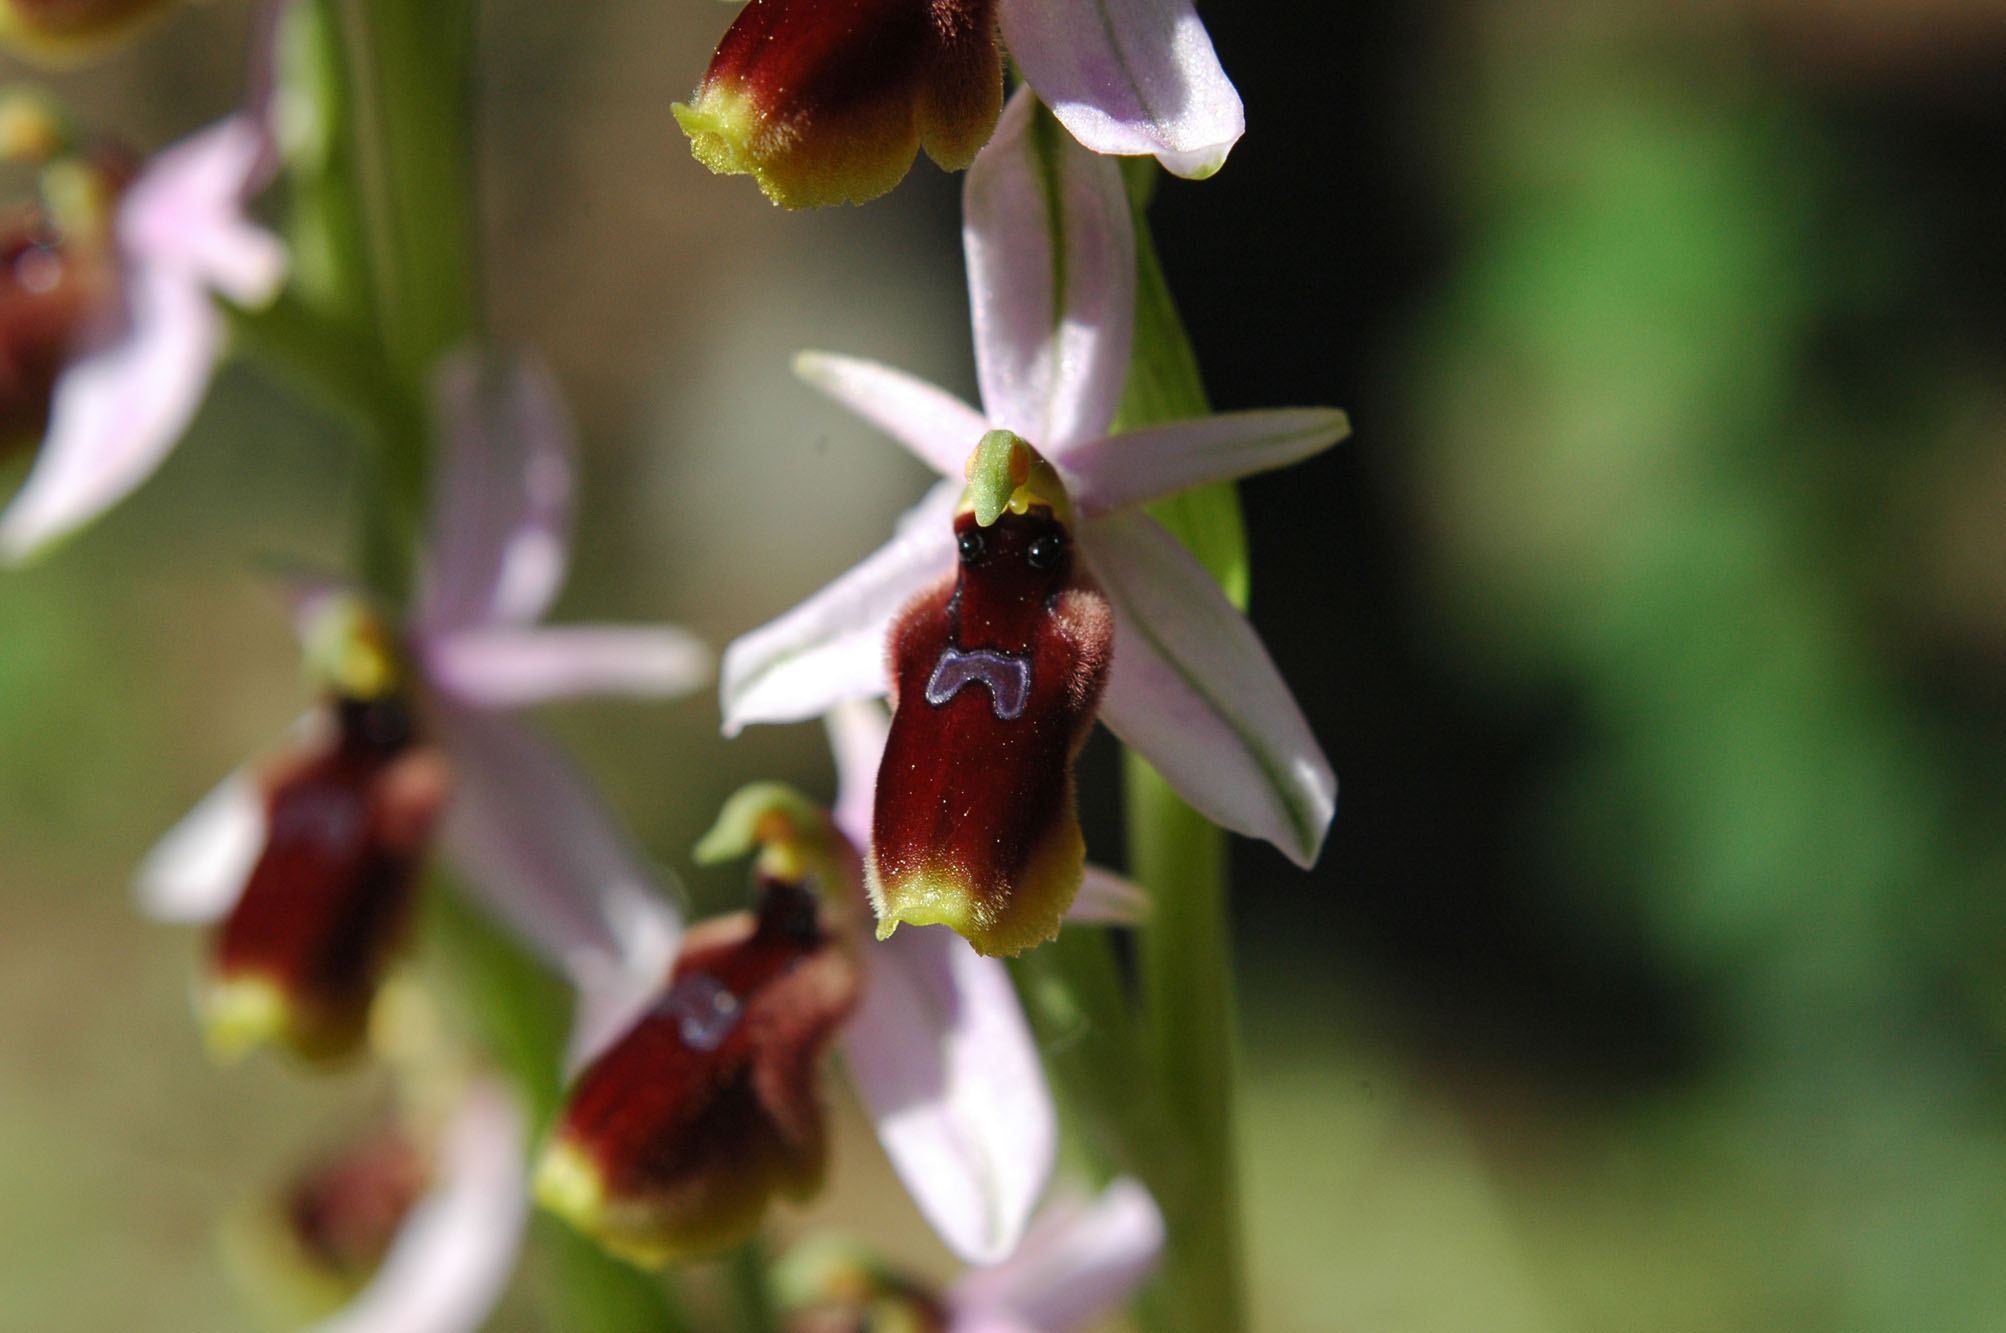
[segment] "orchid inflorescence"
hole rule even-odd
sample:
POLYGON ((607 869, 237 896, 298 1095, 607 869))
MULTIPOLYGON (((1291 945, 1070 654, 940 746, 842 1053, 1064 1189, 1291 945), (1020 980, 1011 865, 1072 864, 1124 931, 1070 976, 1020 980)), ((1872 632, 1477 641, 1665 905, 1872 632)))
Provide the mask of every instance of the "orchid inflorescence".
MULTIPOLYGON (((575 507, 573 431, 552 378, 529 353, 439 346, 417 363, 364 325, 359 413, 407 463, 364 505, 424 512, 408 533, 378 521, 356 574, 294 567, 277 582, 300 641, 314 698, 269 758, 230 777, 160 842, 138 873, 142 906, 160 919, 213 925, 195 1002, 219 1056, 271 1043, 324 1067, 373 1054, 402 1090, 392 1126, 302 1178, 268 1227, 293 1265, 327 1278, 326 1329, 475 1328, 508 1279, 532 1197, 619 1256, 649 1268, 727 1251, 760 1230, 772 1197, 814 1195, 830 1156, 820 1071, 836 1045, 894 1169, 947 1248, 975 1268, 945 1287, 902 1276, 866 1251, 802 1246, 774 1282, 798 1327, 1061 1329, 1084 1326, 1136 1288, 1180 1225, 1136 1178, 1167 1150, 1134 1143, 1089 1159, 1106 1188, 1095 1203, 1067 1185, 1040 1212, 1061 1148, 1061 1118, 1031 1013, 1001 958, 1040 946, 1069 922, 1156 929, 1147 887, 1088 863, 1072 768, 1098 717, 1204 818, 1313 864, 1334 812, 1335 780, 1286 684, 1227 592, 1147 504, 1309 457, 1346 434, 1343 414, 1320 407, 1148 420, 1123 405, 1132 370, 1167 335, 1138 327, 1139 214, 1113 155, 1148 156, 1189 179, 1215 173, 1244 128, 1240 102, 1188 0, 748 0, 679 118, 700 161, 792 207, 870 198, 895 186, 920 148, 965 176, 963 228, 980 406, 886 366, 833 352, 803 352, 796 373, 889 434, 943 476, 864 562, 722 654, 722 727, 823 718, 840 775, 832 809, 782 784, 757 783, 728 800, 697 859, 751 862, 749 911, 685 924, 670 878, 640 857, 583 775, 518 713, 551 698, 686 695, 709 674, 705 648, 672 626, 542 625, 563 581, 575 507), (507 1069, 438 1019, 406 959, 428 919, 416 907, 434 849, 465 893, 543 960, 576 997, 571 1040, 539 1070, 507 1069), (562 1086, 538 1143, 531 1108, 562 1086)), ((0 289, 0 445, 32 453, 25 482, 0 516, 0 556, 38 557, 141 485, 187 428, 235 328, 250 347, 270 306, 353 342, 359 326, 292 291, 286 245, 257 216, 276 181, 301 208, 329 155, 301 152, 285 118, 315 96, 280 47, 335 39, 314 4, 267 0, 244 108, 136 166, 27 92, 0 105, 0 149, 40 171, 40 198, 9 223, 0 289)), ((0 36, 33 57, 83 60, 168 6, 103 0, 0 0, 0 36)), ((381 226, 360 237, 390 267, 418 262, 381 226)))

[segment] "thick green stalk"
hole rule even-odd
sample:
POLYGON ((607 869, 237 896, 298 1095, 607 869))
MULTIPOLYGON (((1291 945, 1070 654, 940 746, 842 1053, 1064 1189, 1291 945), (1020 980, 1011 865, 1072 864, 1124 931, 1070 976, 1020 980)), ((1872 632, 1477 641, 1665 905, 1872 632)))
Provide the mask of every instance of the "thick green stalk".
MULTIPOLYGON (((1146 762, 1131 751, 1124 766, 1131 872, 1153 895, 1154 913, 1137 940, 1145 1048, 1155 1075, 1169 1143, 1135 1158, 1168 1221, 1168 1247, 1158 1277, 1146 1292, 1140 1309, 1148 1329, 1227 1333, 1244 1325, 1242 1238, 1233 1115, 1237 1058, 1224 834, 1182 802, 1146 762)), ((1161 271, 1143 212, 1148 178, 1130 173, 1137 223, 1138 279, 1134 352, 1117 425, 1119 429, 1202 415, 1209 410, 1194 356, 1161 271)), ((1152 507, 1151 512, 1198 556, 1236 602, 1244 604, 1247 588, 1246 542, 1236 494, 1229 484, 1189 492, 1152 507)))

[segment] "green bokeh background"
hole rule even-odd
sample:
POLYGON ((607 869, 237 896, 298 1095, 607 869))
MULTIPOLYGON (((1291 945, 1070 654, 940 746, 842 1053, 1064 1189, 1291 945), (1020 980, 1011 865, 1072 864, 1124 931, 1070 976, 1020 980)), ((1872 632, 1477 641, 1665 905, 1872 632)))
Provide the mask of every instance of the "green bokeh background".
MULTIPOLYGON (((2006 966, 2006 21, 1991 4, 1743 0, 1702 5, 1208 6, 1207 21, 1249 104, 1250 136, 1213 182, 1166 186, 1157 210, 1166 266, 1221 407, 1337 402, 1358 428, 1338 454, 1248 486, 1257 618, 1345 782, 1324 862, 1305 877, 1264 847, 1237 848, 1247 1074, 1242 1108, 1255 1314, 1267 1330, 1976 1329, 2006 1326, 2006 966)), ((266 1060, 219 1072, 204 1058, 184 1000, 199 940, 139 918, 126 886, 149 843, 225 771, 271 748, 308 701, 286 625, 259 571, 275 558, 340 562, 349 471, 342 433, 278 378, 234 364, 181 449, 135 499, 41 566, 0 580, 0 1330, 254 1329, 218 1258, 218 1220, 374 1111, 384 1090, 367 1076, 320 1081, 266 1060)), ((484 9, 481 179, 490 323, 545 350, 571 395, 586 454, 575 570, 558 618, 673 619, 719 643, 789 606, 873 546, 921 483, 920 469, 785 375, 798 346, 866 353, 972 390, 952 182, 927 168, 872 208, 789 217, 689 162, 667 107, 693 84, 726 10, 622 0, 580 9, 498 0, 484 9)), ((708 696, 672 705, 579 704, 548 712, 644 845, 702 907, 733 901, 734 871, 693 872, 685 854, 727 791, 760 775, 830 787, 816 728, 759 728, 726 745, 708 696)), ((46 80, 93 123, 151 149, 224 112, 236 92, 245 8, 223 0, 184 11, 103 66, 46 80)), ((926 1271, 950 1272, 846 1102, 833 1196, 785 1228, 846 1222, 926 1271)), ((1095 856, 1119 860, 1111 756, 1097 744, 1081 778, 1095 856)), ((547 1257, 532 1261, 496 1328, 572 1327, 546 1296, 547 1257)))

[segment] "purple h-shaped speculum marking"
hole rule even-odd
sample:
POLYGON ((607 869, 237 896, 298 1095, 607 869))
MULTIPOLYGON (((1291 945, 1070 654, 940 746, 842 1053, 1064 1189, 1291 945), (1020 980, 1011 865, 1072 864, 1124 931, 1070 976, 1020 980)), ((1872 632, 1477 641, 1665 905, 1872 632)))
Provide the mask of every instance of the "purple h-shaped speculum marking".
POLYGON ((936 707, 945 705, 969 682, 980 682, 988 687, 995 717, 1008 722, 1019 717, 1027 704, 1031 681, 1030 663, 1026 659, 987 649, 966 651, 950 646, 943 651, 927 684, 925 696, 928 703, 936 707))

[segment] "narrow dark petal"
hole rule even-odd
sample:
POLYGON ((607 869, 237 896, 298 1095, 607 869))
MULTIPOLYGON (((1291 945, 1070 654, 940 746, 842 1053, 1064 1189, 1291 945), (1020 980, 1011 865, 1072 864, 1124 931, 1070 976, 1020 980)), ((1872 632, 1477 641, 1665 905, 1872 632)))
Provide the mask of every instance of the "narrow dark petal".
POLYGON ((332 745, 288 760, 267 779, 267 842, 237 904, 217 933, 206 1000, 212 1040, 225 1055, 266 1038, 280 1038, 310 1058, 343 1055, 360 1043, 372 999, 409 918, 415 874, 447 787, 443 761, 431 750, 412 745, 408 717, 395 701, 340 704, 340 724, 332 745))
POLYGON ((796 884, 768 883, 759 912, 711 921, 691 932, 661 998, 624 1036, 588 1067, 575 1084, 539 1171, 538 1192, 543 1202, 614 1250, 645 1264, 721 1249, 750 1234, 774 1192, 802 1198, 819 1188, 825 1156, 823 1116, 814 1085, 821 1052, 861 997, 861 975, 845 948, 822 927, 813 895, 796 884))
POLYGON ((792 207, 865 200, 887 191, 904 176, 920 146, 948 170, 965 168, 993 130, 1002 102, 1002 66, 995 35, 995 0, 749 0, 725 36, 691 103, 675 109, 697 158, 716 172, 753 175, 771 199, 792 207))
POLYGON ((872 888, 883 932, 898 922, 951 925, 985 954, 1013 953, 1053 936, 1081 880, 1085 850, 1074 807, 1071 764, 1092 725, 1110 659, 1113 619, 1104 599, 1076 561, 1068 531, 1046 508, 1004 514, 985 528, 969 513, 956 520, 962 560, 956 578, 918 597, 895 622, 890 639, 895 709, 879 779, 873 819, 872 888))

